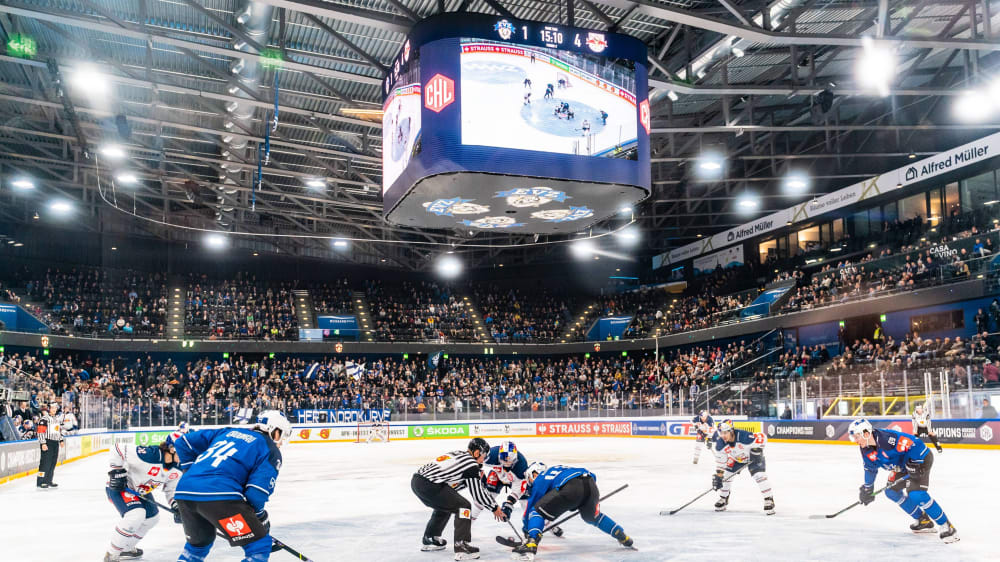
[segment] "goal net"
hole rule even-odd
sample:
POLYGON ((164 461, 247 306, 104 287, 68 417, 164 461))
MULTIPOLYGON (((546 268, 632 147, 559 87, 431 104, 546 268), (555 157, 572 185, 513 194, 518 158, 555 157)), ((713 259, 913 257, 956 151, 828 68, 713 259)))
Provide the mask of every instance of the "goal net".
POLYGON ((357 443, 386 442, 390 442, 389 421, 380 421, 376 422, 370 421, 359 421, 357 432, 357 443))
POLYGON ((570 76, 566 73, 562 72, 556 72, 557 89, 562 88, 568 88, 572 87, 570 80, 570 76))

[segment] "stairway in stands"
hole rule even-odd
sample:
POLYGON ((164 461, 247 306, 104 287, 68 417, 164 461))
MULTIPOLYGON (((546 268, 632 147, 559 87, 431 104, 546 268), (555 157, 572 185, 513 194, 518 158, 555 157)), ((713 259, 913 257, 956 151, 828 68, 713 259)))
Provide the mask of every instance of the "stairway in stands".
POLYGON ((354 291, 352 299, 355 313, 360 331, 359 336, 359 341, 374 341, 374 336, 373 332, 374 322, 367 301, 366 293, 363 291, 354 291))
POLYGON ((300 289, 296 289, 292 291, 294 304, 294 311, 298 327, 302 329, 311 329, 316 328, 316 317, 312 297, 308 290, 300 289))
POLYGON ((490 332, 487 328, 480 312, 472 299, 468 296, 461 297, 467 309, 469 316, 473 321, 475 332, 476 341, 484 343, 491 343, 495 341, 490 332))
POLYGON ((185 333, 185 310, 186 288, 185 279, 181 276, 171 276, 168 283, 167 324, 166 331, 168 339, 175 340, 180 340, 184 339, 185 333))
POLYGON ((560 343, 565 343, 573 341, 576 336, 577 341, 587 341, 587 334, 597 319, 598 313, 598 306, 596 301, 582 307, 579 312, 569 319, 563 330, 563 334, 559 337, 560 343), (579 334, 574 333, 579 331, 579 334))

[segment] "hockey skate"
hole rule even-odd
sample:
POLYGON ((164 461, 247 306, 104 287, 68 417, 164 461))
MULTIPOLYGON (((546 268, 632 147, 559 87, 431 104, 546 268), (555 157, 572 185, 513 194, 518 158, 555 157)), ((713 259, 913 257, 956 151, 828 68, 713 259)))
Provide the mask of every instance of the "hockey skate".
POLYGON ((534 560, 535 555, 537 552, 537 542, 530 537, 527 537, 526 542, 513 548, 511 558, 517 560, 526 561, 530 561, 534 560))
POLYGON ((439 537, 429 537, 425 536, 422 540, 423 545, 421 549, 423 551, 435 551, 442 550, 446 547, 447 541, 439 537))
POLYGON ((772 497, 764 497, 764 511, 766 515, 773 515, 775 512, 775 506, 774 501, 772 497))
POLYGON ((136 548, 130 551, 124 551, 119 555, 121 559, 125 560, 129 560, 141 558, 143 554, 142 549, 136 548))
POLYGON ((465 541, 456 542, 454 549, 455 553, 454 560, 463 560, 480 559, 479 548, 471 545, 465 541))
POLYGON ((634 543, 632 539, 627 535, 624 532, 621 528, 617 528, 612 535, 623 547, 631 549, 635 549, 633 545, 634 543))
POLYGON ((949 522, 941 527, 940 539, 946 543, 958 542, 960 539, 954 526, 949 522))
POLYGON ((715 504, 715 511, 719 512, 727 510, 728 501, 728 497, 720 497, 718 501, 715 504))
POLYGON ((915 533, 930 533, 934 532, 934 528, 935 526, 931 519, 925 514, 908 527, 915 533))
POLYGON ((109 552, 106 552, 104 559, 103 557, 103 562, 119 562, 120 558, 118 555, 115 555, 109 552))

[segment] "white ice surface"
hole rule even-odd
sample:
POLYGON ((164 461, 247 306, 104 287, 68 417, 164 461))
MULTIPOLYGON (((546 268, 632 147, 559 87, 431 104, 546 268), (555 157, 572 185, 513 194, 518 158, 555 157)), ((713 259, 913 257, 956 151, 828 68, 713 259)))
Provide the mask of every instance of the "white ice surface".
MULTIPOLYGON (((602 510, 617 521, 635 539, 639 552, 624 551, 613 539, 577 519, 565 525, 566 538, 545 537, 537 560, 550 561, 774 560, 1000 560, 1000 535, 994 514, 1000 494, 994 475, 998 451, 949 449, 935 459, 930 490, 960 531, 961 542, 946 546, 933 534, 913 535, 907 527, 911 521, 896 505, 880 496, 873 505, 856 508, 833 520, 809 520, 808 515, 832 512, 855 501, 862 474, 859 452, 852 446, 769 444, 765 453, 778 514, 765 517, 759 490, 748 474, 737 477, 728 513, 713 512, 714 492, 675 516, 658 516, 659 510, 675 508, 709 487, 714 464, 705 450, 698 465, 692 465, 692 441, 621 438, 518 439, 517 443, 529 459, 583 466, 597 473, 602 494, 628 482, 629 488, 602 504, 602 510)), ((419 540, 430 512, 412 495, 408 484, 415 469, 437 455, 464 446, 466 439, 361 444, 297 444, 284 447, 284 463, 273 500, 268 504, 274 535, 317 561, 351 560, 441 562, 452 559, 452 528, 445 529, 449 549, 432 553, 419 552, 419 540)), ((57 491, 36 491, 33 476, 0 486, 0 560, 21 562, 100 561, 118 515, 105 497, 106 457, 100 455, 56 468, 57 491)), ((175 561, 184 541, 182 530, 166 515, 141 543, 147 562, 175 561)), ((510 560, 509 552, 494 541, 494 535, 511 535, 510 526, 483 517, 473 525, 473 543, 482 549, 482 560, 510 560)), ((241 552, 218 540, 208 560, 239 561, 241 552)), ((271 556, 277 562, 294 559, 281 551, 271 556)))

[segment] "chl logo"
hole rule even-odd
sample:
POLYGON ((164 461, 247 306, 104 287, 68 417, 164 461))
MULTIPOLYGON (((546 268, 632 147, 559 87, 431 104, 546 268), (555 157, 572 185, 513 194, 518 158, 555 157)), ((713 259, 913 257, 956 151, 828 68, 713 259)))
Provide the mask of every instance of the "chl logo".
POLYGON ((639 114, 640 122, 648 135, 651 133, 651 112, 648 100, 644 100, 640 103, 639 110, 639 114))
POLYGON ((437 74, 429 80, 425 87, 425 107, 437 113, 441 111, 455 101, 455 88, 453 80, 440 74, 437 74))

